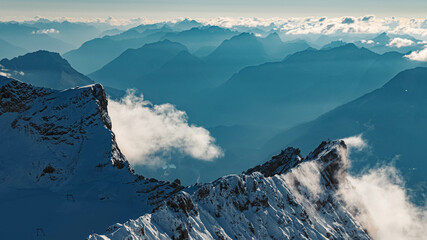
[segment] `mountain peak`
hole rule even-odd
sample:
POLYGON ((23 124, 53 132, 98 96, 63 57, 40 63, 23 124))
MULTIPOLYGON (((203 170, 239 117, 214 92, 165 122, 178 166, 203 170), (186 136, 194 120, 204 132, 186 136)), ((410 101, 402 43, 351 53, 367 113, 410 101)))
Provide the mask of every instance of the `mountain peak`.
POLYGON ((146 44, 142 47, 138 49, 161 49, 165 50, 170 49, 176 49, 176 51, 188 51, 187 47, 177 42, 171 41, 168 39, 164 39, 164 40, 152 43, 146 44))
POLYGON ((321 48, 323 50, 330 49, 343 46, 347 44, 347 43, 341 40, 335 40, 337 41, 332 41, 329 43, 325 45, 321 48))
POLYGON ((279 174, 285 174, 302 163, 312 161, 319 163, 321 170, 327 177, 329 182, 336 186, 338 183, 339 174, 346 170, 346 163, 341 155, 343 151, 346 151, 347 147, 344 141, 339 140, 335 141, 324 141, 312 152, 308 156, 304 158, 300 155, 300 150, 292 147, 287 148, 267 162, 262 164, 248 170, 243 174, 251 174, 255 172, 260 172, 266 177, 270 177, 279 174))
POLYGON ((300 163, 303 159, 300 154, 300 150, 290 147, 282 150, 280 154, 273 156, 271 160, 261 165, 259 165, 244 172, 244 174, 250 174, 254 172, 261 172, 264 176, 269 177, 278 174, 284 173, 288 171, 300 163))
POLYGON ((345 43, 345 44, 338 46, 334 48, 331 49, 339 50, 337 49, 343 50, 341 49, 351 50, 355 50, 360 49, 353 43, 345 43))
POLYGON ((64 68, 71 68, 70 64, 57 53, 44 50, 39 50, 39 51, 28 53, 22 56, 16 57, 10 60, 6 59, 0 60, 0 64, 9 69, 32 70, 36 69, 41 70, 64 68))
POLYGON ((202 184, 185 189, 168 199, 160 206, 148 214, 122 224, 111 226, 104 235, 95 234, 90 236, 89 240, 108 239, 121 239, 139 234, 143 237, 159 236, 160 232, 165 234, 166 238, 179 239, 196 239, 200 238, 209 239, 327 239, 332 236, 337 239, 372 239, 354 219, 354 217, 345 207, 334 191, 335 179, 330 177, 336 175, 334 165, 342 160, 340 153, 346 145, 341 141, 328 141, 321 144, 304 162, 300 162, 299 150, 292 148, 288 148, 270 161, 270 165, 281 162, 281 159, 287 159, 285 165, 289 164, 289 158, 301 163, 289 171, 274 175, 268 176, 248 170, 248 174, 231 175, 220 178, 210 183, 202 184), (259 219, 269 219, 267 223, 259 219))
POLYGON ((22 56, 16 57, 10 60, 4 59, 0 61, 0 70, 13 77, 27 83, 42 87, 46 87, 59 90, 71 88, 78 86, 84 86, 93 84, 93 81, 84 75, 78 72, 64 59, 57 53, 41 50, 36 52, 28 53, 22 56))
POLYGON ((389 89, 393 88, 401 92, 407 92, 411 93, 416 92, 420 93, 424 92, 427 88, 427 67, 418 67, 411 69, 405 70, 399 73, 387 83, 385 84, 383 88, 389 88, 389 89))
POLYGON ((252 39, 256 39, 255 35, 251 33, 244 32, 242 33, 232 37, 230 40, 230 41, 233 40, 243 40, 252 39))
POLYGON ((385 45, 383 44, 388 44, 390 42, 390 38, 386 32, 384 32, 380 34, 379 35, 372 39, 375 43, 379 43, 385 45))
POLYGON ((277 42, 282 42, 282 41, 280 37, 277 32, 274 32, 270 33, 266 38, 265 36, 265 40, 277 42))

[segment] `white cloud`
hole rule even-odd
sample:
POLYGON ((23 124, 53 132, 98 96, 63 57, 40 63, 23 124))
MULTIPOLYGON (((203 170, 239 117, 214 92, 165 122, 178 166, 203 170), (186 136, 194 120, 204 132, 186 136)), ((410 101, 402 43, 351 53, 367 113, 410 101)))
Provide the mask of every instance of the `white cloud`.
POLYGON ((11 74, 9 73, 0 71, 0 76, 9 77, 11 77, 11 74))
POLYGON ((364 139, 362 138, 362 134, 360 134, 358 135, 342 139, 346 144, 349 149, 355 149, 359 151, 360 151, 366 148, 368 145, 364 139))
POLYGON ((185 112, 178 110, 171 104, 154 105, 140 97, 135 96, 134 91, 129 91, 127 95, 118 102, 110 99, 108 108, 109 114, 112 120, 113 131, 116 135, 117 142, 121 150, 132 164, 160 167, 164 166, 168 160, 168 156, 174 152, 190 156, 197 159, 205 161, 211 161, 216 158, 220 157, 223 153, 219 147, 215 145, 215 140, 206 129, 188 123, 188 118, 185 112))
POLYGON ((417 207, 410 202, 402 180, 396 169, 390 166, 371 170, 366 174, 359 176, 348 176, 347 179, 351 187, 341 189, 341 195, 350 209, 354 210, 355 217, 375 240, 423 240, 427 234, 427 212, 425 208, 417 207))
MULTIPOLYGON (((372 169, 368 172, 357 176, 353 176, 349 173, 341 180, 340 189, 338 194, 355 217, 375 240, 423 240, 427 234, 427 212, 426 208, 418 207, 412 204, 409 200, 402 178, 397 170, 391 166, 379 167, 381 168, 372 169)), ((361 135, 343 139, 350 150, 355 149, 359 151, 365 150, 368 145, 361 135)), ((347 156, 343 155, 345 162, 351 162, 347 156)))
POLYGON ((387 46, 400 48, 403 47, 411 46, 411 45, 415 44, 414 41, 410 40, 411 39, 398 38, 394 38, 390 40, 389 44, 387 44, 387 46))
POLYGON ((36 31, 33 31, 32 34, 58 34, 59 32, 60 31, 53 28, 49 28, 51 29, 40 29, 36 31))
POLYGON ((409 54, 404 56, 405 57, 409 59, 414 61, 418 61, 427 62, 427 47, 426 47, 423 49, 418 51, 414 51, 409 54))
MULTIPOLYGON (((424 18, 418 18, 388 17, 378 18, 374 16, 362 16, 358 17, 350 16, 328 18, 330 17, 312 17, 290 18, 276 17, 270 18, 254 17, 250 18, 238 17, 197 18, 190 18, 205 24, 215 25, 228 28, 232 28, 237 26, 258 27, 266 27, 273 23, 276 27, 273 30, 280 30, 289 35, 308 34, 338 34, 342 33, 363 34, 375 34, 384 32, 401 35, 408 34, 423 40, 427 40, 427 20, 424 18)), ((135 17, 121 18, 110 17, 106 18, 76 18, 68 17, 50 18, 50 20, 60 21, 81 22, 96 24, 106 24, 118 27, 128 27, 135 26, 139 24, 147 24, 161 22, 176 22, 179 18, 150 19, 142 17, 136 16, 135 17)), ((6 21, 11 20, 35 20, 32 18, 9 19, 0 17, 0 20, 6 21)))
POLYGON ((374 44, 374 41, 372 40, 361 40, 361 43, 372 44, 374 44))

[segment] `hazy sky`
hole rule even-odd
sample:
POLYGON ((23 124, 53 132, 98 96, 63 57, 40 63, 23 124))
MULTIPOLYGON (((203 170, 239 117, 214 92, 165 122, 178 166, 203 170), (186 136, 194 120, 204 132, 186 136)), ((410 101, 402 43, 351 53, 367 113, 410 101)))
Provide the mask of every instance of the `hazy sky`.
POLYGON ((413 17, 422 18, 427 17, 427 0, 320 0, 207 0, 0 0, 0 15, 2 19, 30 18, 35 16, 52 17, 69 17, 100 18, 110 16, 118 18, 146 17, 153 18, 166 18, 189 17, 193 18, 226 16, 241 17, 291 17, 324 16, 362 15, 373 14, 380 17, 385 16, 413 17))

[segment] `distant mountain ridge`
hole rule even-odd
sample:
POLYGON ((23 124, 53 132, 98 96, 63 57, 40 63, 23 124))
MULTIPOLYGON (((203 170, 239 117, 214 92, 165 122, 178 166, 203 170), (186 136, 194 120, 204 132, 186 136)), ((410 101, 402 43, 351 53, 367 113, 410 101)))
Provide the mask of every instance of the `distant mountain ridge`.
POLYGON ((39 50, 41 51, 30 53, 9 60, 7 59, 0 60, 0 70, 8 75, 34 85, 38 86, 51 88, 60 90, 80 86, 84 86, 93 84, 93 81, 84 75, 78 72, 71 67, 70 64, 57 53, 39 50))
POLYGON ((260 124, 271 124, 283 127, 289 127, 295 124, 310 120, 339 105, 362 95, 379 87, 400 71, 413 67, 426 65, 425 63, 410 61, 398 53, 389 53, 382 55, 377 54, 365 48, 359 48, 352 44, 346 45, 330 49, 317 50, 312 48, 290 55, 280 62, 267 63, 257 66, 244 68, 219 87, 200 94, 201 100, 195 101, 193 106, 188 107, 190 113, 198 118, 197 120, 208 126, 220 124, 224 125, 237 124, 255 125, 260 124), (215 119, 203 114, 207 105, 218 112, 215 119), (203 106, 197 106, 197 103, 203 103, 203 106), (236 109, 240 109, 237 114, 236 109))
POLYGON ((4 40, 0 39, 0 59, 6 58, 10 58, 18 56, 26 53, 29 51, 25 49, 14 45, 4 40))
POLYGON ((378 163, 393 164, 403 175, 407 182, 407 186, 415 191, 414 199, 417 203, 424 204, 427 190, 426 185, 427 180, 423 171, 427 166, 418 156, 424 152, 424 137, 427 133, 423 120, 427 114, 424 106, 427 102, 425 94, 427 90, 427 68, 423 67, 402 71, 380 88, 336 108, 307 123, 295 127, 278 134, 264 145, 264 153, 273 153, 284 146, 299 145, 304 152, 315 146, 319 139, 328 138, 343 138, 361 134, 372 150, 359 153, 352 157, 353 161, 352 165, 353 171, 359 171, 364 168, 371 167, 378 163))
POLYGON ((120 89, 124 89, 136 87, 138 85, 143 86, 139 89, 143 90, 144 82, 143 83, 144 76, 160 68, 164 64, 171 60, 179 53, 183 51, 188 51, 186 47, 180 43, 172 42, 168 40, 164 40, 156 43, 147 44, 137 49, 129 49, 124 52, 118 57, 99 70, 89 75, 93 79, 107 85, 120 89), (141 80, 141 85, 138 84, 141 80))
POLYGON ((29 51, 37 51, 41 49, 58 52, 65 52, 71 50, 73 47, 73 45, 65 42, 54 37, 49 34, 47 34, 46 29, 42 29, 32 26, 15 22, 0 22, 0 35, 2 39, 18 47, 25 49, 29 51))

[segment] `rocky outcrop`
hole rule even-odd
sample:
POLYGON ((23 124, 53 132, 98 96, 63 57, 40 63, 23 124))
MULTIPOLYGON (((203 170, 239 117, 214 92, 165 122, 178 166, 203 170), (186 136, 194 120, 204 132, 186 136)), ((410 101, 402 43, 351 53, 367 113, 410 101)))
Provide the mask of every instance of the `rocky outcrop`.
POLYGON ((344 141, 331 141, 323 143, 315 150, 306 157, 302 158, 298 149, 290 148, 283 151, 267 163, 255 167, 242 174, 223 177, 211 183, 194 186, 183 190, 172 198, 168 199, 151 213, 129 221, 123 224, 117 224, 112 227, 103 235, 94 234, 88 238, 93 240, 98 239, 202 239, 370 239, 370 237, 340 202, 336 190, 345 173, 346 147, 344 141))
POLYGON ((0 143, 0 202, 4 208, 4 219, 20 219, 20 223, 7 222, 11 226, 10 231, 5 231, 2 237, 24 239, 32 235, 34 222, 48 230, 46 234, 47 239, 83 239, 94 229, 102 229, 113 222, 129 220, 129 212, 145 213, 150 212, 166 199, 184 188, 179 184, 159 181, 136 175, 117 145, 114 134, 111 130, 112 124, 107 111, 108 101, 103 87, 97 84, 60 91, 37 87, 9 78, 0 76, 0 143), (20 201, 25 198, 25 206, 6 200, 10 198, 20 201), (64 231, 71 232, 66 236, 62 235, 64 231), (113 209, 122 209, 118 214, 113 209), (69 225, 59 223, 71 221, 69 225), (84 222, 78 219, 89 219, 84 222), (49 218, 56 218, 55 222, 49 218), (69 207, 71 201, 74 205, 69 207), (26 189, 21 191, 14 189, 26 189))

